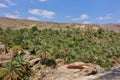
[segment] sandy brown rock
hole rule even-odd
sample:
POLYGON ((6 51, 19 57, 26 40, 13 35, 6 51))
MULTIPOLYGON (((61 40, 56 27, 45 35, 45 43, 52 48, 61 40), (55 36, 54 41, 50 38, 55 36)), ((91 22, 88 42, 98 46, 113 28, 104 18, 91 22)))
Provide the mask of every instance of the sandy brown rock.
POLYGON ((0 64, 3 64, 9 61, 13 58, 13 56, 10 52, 6 54, 0 54, 0 64))
POLYGON ((113 69, 104 73, 99 76, 97 76, 97 78, 93 80, 120 80, 120 63, 119 65, 113 68, 111 68, 113 69))
POLYGON ((5 54, 5 45, 0 42, 0 54, 5 54))
POLYGON ((64 65, 65 62, 64 59, 57 59, 55 60, 56 66, 56 68, 64 65))
POLYGON ((33 66, 38 63, 41 59, 42 58, 36 58, 34 59, 33 59, 30 61, 29 62, 31 66, 33 66))
MULTIPOLYGON (((43 79, 44 80, 88 80, 96 78, 98 76, 91 76, 97 74, 98 72, 96 71, 100 71, 99 72, 101 71, 97 70, 99 68, 96 68, 97 67, 93 64, 89 63, 78 62, 76 62, 74 63, 62 66, 59 67, 52 72, 47 74, 43 79), (71 66, 73 67, 68 67, 71 66)), ((103 70, 102 68, 100 69, 100 67, 99 67, 100 70, 103 70)))

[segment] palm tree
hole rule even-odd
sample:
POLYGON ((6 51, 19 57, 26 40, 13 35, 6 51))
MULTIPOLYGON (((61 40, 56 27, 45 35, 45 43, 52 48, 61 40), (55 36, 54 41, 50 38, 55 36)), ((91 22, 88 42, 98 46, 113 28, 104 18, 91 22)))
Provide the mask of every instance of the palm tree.
POLYGON ((33 74, 31 68, 30 70, 29 64, 30 63, 26 62, 25 58, 24 58, 21 56, 17 56, 14 60, 16 63, 17 61, 20 66, 21 70, 20 73, 21 71, 21 75, 22 79, 27 79, 33 74))
POLYGON ((0 77, 4 79, 2 80, 24 80, 28 79, 31 74, 32 74, 32 72, 29 67, 27 62, 24 62, 26 61, 22 58, 24 57, 18 56, 16 58, 11 61, 6 63, 1 69, 0 67, 0 77))
POLYGON ((18 73, 20 70, 20 66, 16 63, 11 61, 11 62, 6 63, 6 65, 0 69, 0 77, 4 78, 2 79, 5 80, 17 80, 20 76, 19 77, 18 73))

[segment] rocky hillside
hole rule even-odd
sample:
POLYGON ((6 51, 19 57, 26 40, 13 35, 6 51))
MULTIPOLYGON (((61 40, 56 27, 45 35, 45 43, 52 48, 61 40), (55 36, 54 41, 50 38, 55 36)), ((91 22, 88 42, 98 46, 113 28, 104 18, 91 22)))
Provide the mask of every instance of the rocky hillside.
POLYGON ((4 17, 3 23, 2 21, 1 27, 8 29, 4 29, 0 28, 0 80, 54 80, 106 80, 120 80, 120 36, 119 32, 110 31, 101 29, 99 29, 99 26, 103 27, 106 29, 112 29, 120 31, 119 30, 119 26, 113 29, 111 25, 110 28, 105 28, 108 26, 102 25, 92 25, 76 24, 58 23, 38 22, 25 20, 11 19, 6 19, 6 21, 4 17), (31 29, 26 29, 26 28, 30 28, 31 29), (45 30, 40 30, 40 29, 44 29, 45 30), (12 27, 10 28, 6 28, 9 27, 12 27), (18 23, 15 22, 17 21, 18 23), (19 26, 21 25, 22 27, 19 26), (23 28, 25 29, 20 29, 23 28), (52 29, 47 29, 50 28, 52 29), (91 28, 93 29, 88 29, 91 28), (65 29, 67 30, 62 30, 65 29), (8 25, 9 22, 9 26, 8 25))
POLYGON ((51 28, 56 30, 57 29, 64 29, 68 28, 66 29, 70 28, 71 29, 81 27, 90 27, 88 28, 94 27, 98 27, 108 30, 113 30, 117 32, 120 32, 120 24, 79 24, 75 23, 77 24, 73 23, 62 23, 48 22, 34 21, 22 19, 17 19, 5 18, 1 17, 0 20, 0 27, 6 28, 9 27, 15 29, 28 28, 32 28, 30 27, 36 26, 40 29, 47 29, 51 28))

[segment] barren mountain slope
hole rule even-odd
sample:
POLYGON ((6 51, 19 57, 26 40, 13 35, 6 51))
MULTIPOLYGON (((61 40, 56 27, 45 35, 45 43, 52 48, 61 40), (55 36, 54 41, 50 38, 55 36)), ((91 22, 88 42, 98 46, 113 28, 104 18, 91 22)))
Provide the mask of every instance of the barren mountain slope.
POLYGON ((70 28, 71 29, 79 27, 82 25, 83 27, 83 25, 89 27, 94 27, 92 26, 99 27, 100 27, 107 30, 113 30, 119 32, 120 32, 120 24, 79 24, 75 23, 77 24, 73 23, 62 23, 48 22, 44 22, 38 21, 40 22, 36 21, 21 19, 17 19, 5 18, 1 17, 0 20, 0 27, 5 28, 9 27, 15 29, 26 28, 30 28, 34 26, 36 26, 40 29, 49 29, 50 28, 55 29, 59 29, 70 28))

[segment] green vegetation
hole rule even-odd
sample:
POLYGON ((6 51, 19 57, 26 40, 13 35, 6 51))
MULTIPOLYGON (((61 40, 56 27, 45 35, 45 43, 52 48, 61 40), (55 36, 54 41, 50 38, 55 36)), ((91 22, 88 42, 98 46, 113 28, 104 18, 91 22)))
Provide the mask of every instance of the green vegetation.
POLYGON ((0 39, 6 46, 15 49, 13 48, 28 50, 31 54, 32 55, 41 56, 39 57, 43 58, 43 62, 46 62, 46 60, 54 60, 58 58, 62 58, 63 59, 68 63, 77 61, 81 61, 89 63, 94 63, 99 65, 105 68, 109 68, 113 66, 114 64, 119 63, 120 63, 120 33, 118 33, 111 31, 107 31, 100 29, 96 31, 91 29, 85 30, 81 29, 65 30, 55 30, 49 29, 39 30, 35 27, 34 27, 30 29, 24 28, 26 29, 14 30, 8 28, 4 30, 3 31, 0 27, 0 39), (15 46, 17 47, 12 47, 15 46))
POLYGON ((12 60, 11 61, 6 63, 1 69, 0 67, 0 77, 4 80, 26 80, 31 76, 32 72, 29 67, 29 65, 22 56, 18 56, 16 57, 12 60))

